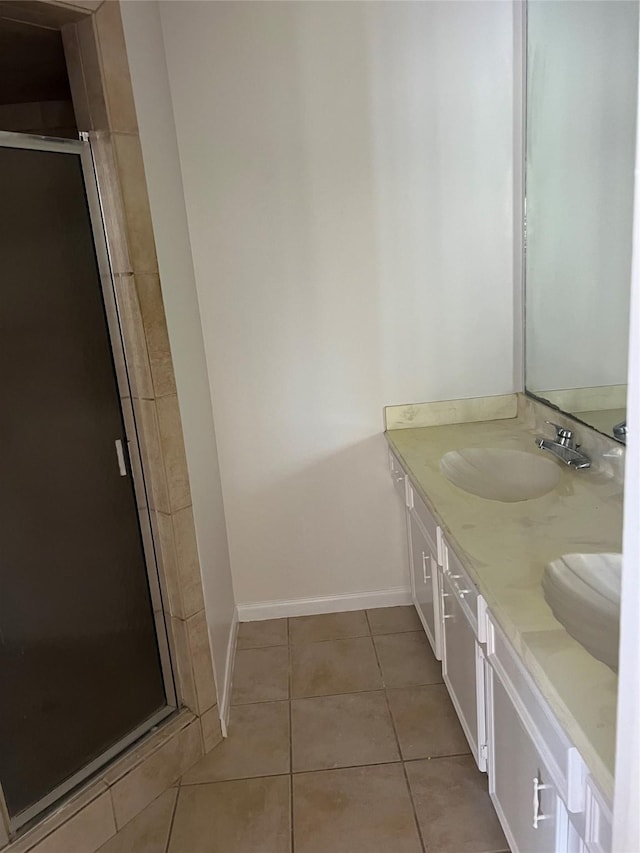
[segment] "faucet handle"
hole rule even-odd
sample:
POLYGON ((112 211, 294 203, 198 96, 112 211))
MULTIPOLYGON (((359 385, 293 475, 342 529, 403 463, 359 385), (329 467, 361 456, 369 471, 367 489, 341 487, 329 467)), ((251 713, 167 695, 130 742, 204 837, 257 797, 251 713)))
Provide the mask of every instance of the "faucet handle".
POLYGON ((551 421, 547 420, 544 422, 554 427, 556 431, 556 439, 558 443, 568 447, 572 445, 574 435, 572 430, 568 428, 551 421))

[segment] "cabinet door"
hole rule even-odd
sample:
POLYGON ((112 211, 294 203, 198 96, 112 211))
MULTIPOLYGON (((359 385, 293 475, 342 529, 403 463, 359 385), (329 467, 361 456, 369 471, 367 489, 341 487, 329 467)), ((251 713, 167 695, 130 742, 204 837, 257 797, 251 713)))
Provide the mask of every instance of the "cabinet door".
POLYGON ((487 708, 489 732, 489 792, 513 853, 567 853, 567 835, 561 819, 563 808, 551 778, 503 685, 490 665, 487 669, 487 708))
POLYGON ((484 752, 481 748, 484 743, 484 732, 479 732, 480 724, 484 722, 484 678, 477 679, 477 673, 483 671, 483 661, 473 628, 468 620, 459 600, 458 594, 445 573, 442 577, 442 605, 443 639, 442 647, 443 677, 479 769, 485 770, 484 752))
POLYGON ((435 544, 430 541, 419 522, 413 513, 409 512, 410 551, 411 559, 412 586, 415 604, 432 648, 437 659, 441 659, 440 646, 440 626, 437 614, 438 596, 438 577, 435 544))

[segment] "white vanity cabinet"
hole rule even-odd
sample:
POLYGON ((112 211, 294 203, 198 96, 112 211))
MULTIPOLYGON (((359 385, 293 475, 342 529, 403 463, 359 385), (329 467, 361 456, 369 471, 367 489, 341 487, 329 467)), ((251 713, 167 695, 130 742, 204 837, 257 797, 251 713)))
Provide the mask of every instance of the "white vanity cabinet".
POLYGON ((441 661, 443 678, 479 769, 488 772, 488 790, 513 853, 611 853, 611 811, 589 776, 582 757, 569 738, 510 641, 462 565, 426 503, 415 490, 397 456, 389 452, 391 474, 405 507, 409 545, 412 598, 434 652, 441 661))

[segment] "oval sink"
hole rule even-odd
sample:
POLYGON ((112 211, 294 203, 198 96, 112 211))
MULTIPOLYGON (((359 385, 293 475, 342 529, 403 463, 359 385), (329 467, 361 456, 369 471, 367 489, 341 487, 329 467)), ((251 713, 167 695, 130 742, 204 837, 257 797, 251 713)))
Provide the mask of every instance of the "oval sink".
POLYGON ((621 586, 621 554, 568 554, 551 562, 545 569, 542 582, 545 598, 557 620, 566 628, 567 632, 595 657, 617 672, 618 666, 618 654, 621 586))
POLYGON ((447 452, 442 458, 440 465, 441 471, 448 480, 458 487, 470 493, 486 499, 508 502, 515 502, 538 498, 552 490, 558 483, 561 473, 557 463, 534 454, 516 450, 484 448, 471 448, 447 452))

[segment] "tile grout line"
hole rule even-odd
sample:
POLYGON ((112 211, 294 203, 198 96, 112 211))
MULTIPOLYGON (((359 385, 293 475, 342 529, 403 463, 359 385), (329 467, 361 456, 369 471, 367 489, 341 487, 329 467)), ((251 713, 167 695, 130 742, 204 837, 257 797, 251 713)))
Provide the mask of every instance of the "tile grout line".
POLYGON ((175 818, 177 811, 178 800, 180 796, 181 790, 180 786, 176 790, 176 795, 172 811, 167 838, 163 853, 168 853, 172 834, 174 826, 175 818))
POLYGON ((295 848, 294 827, 294 802, 293 779, 293 746, 292 709, 292 655, 291 640, 290 621, 288 617, 286 620, 287 638, 288 666, 288 703, 289 725, 289 803, 290 829, 290 852, 294 853, 295 848))
POLYGON ((280 772, 268 773, 263 772, 255 775, 250 775, 207 780, 198 782, 184 783, 183 788, 192 788, 202 786, 222 784, 234 781, 244 781, 252 779, 272 778, 288 776, 296 776, 332 772, 367 767, 386 766, 392 764, 410 764, 424 761, 435 762, 455 757, 468 757, 471 753, 454 753, 432 757, 427 756, 423 757, 404 759, 402 757, 391 759, 387 761, 369 762, 362 764, 350 764, 331 767, 319 767, 296 771, 292 773, 284 773, 280 772))
MULTIPOLYGON (((443 686, 443 681, 438 681, 386 687, 384 685, 379 687, 361 690, 355 690, 353 689, 336 693, 324 694, 316 694, 292 697, 293 699, 300 700, 335 697, 344 695, 380 692, 381 690, 396 691, 404 690, 413 688, 443 686)), ((268 704, 272 703, 289 701, 285 699, 264 699, 252 702, 234 703, 230 707, 246 707, 250 705, 268 704)))
MULTIPOLYGON (((405 782, 405 784, 411 806, 414 822, 423 853, 427 853, 426 847, 418 819, 414 799, 409 782, 402 751, 395 723, 389 702, 385 681, 378 655, 378 651, 375 643, 372 638, 372 642, 376 659, 383 683, 385 704, 390 719, 405 782)), ((365 611, 368 625, 371 631, 368 613, 365 611)))

